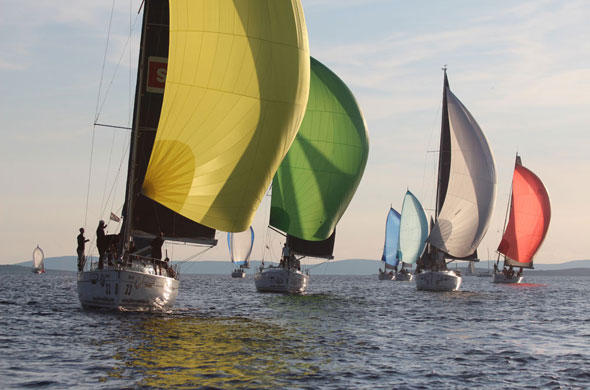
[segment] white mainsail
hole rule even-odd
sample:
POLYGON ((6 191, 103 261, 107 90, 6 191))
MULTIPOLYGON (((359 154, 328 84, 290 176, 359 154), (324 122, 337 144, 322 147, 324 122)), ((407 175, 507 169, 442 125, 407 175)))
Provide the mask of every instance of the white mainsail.
POLYGON ((486 138, 476 121, 466 108, 452 92, 447 89, 447 99, 451 141, 451 161, 449 182, 445 199, 429 239, 431 245, 452 256, 459 257, 465 257, 474 253, 487 230, 494 206, 496 194, 496 174, 494 158, 486 138))

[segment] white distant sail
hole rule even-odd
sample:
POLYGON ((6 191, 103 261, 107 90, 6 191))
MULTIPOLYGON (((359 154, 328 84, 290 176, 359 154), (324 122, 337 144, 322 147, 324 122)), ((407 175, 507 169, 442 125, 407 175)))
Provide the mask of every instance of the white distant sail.
POLYGON ((243 232, 236 233, 228 232, 228 246, 230 253, 232 263, 243 268, 249 268, 249 261, 253 246, 254 240, 254 232, 251 225, 249 229, 243 232))
POLYGON ((428 235, 428 221, 426 215, 422 206, 418 199, 408 190, 403 200, 400 228, 400 237, 399 248, 400 260, 407 264, 413 264, 423 253, 426 243, 426 239, 428 235))
POLYGON ((33 254, 33 265, 34 271, 44 271, 44 253, 41 248, 38 246, 34 249, 33 254))
POLYGON ((432 245, 452 256, 459 257, 469 256, 474 253, 487 230, 495 202, 496 192, 496 175, 494 158, 486 138, 476 121, 455 95, 447 89, 448 112, 451 138, 451 160, 449 180, 445 200, 429 239, 432 245))

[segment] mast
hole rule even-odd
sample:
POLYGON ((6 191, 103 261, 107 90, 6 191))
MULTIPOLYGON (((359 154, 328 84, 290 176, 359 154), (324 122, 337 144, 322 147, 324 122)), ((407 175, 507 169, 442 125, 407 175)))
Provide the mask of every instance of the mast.
POLYGON ((126 194, 126 213, 124 223, 124 231, 122 243, 124 249, 128 249, 129 242, 132 230, 134 194, 133 188, 136 178, 135 170, 136 166, 137 150, 137 146, 139 134, 139 120, 141 93, 141 86, 143 82, 144 74, 143 69, 145 65, 144 53, 145 49, 147 19, 150 5, 149 0, 142 3, 144 7, 140 48, 136 81, 136 87, 133 114, 133 120, 131 133, 130 152, 128 167, 128 172, 126 194))

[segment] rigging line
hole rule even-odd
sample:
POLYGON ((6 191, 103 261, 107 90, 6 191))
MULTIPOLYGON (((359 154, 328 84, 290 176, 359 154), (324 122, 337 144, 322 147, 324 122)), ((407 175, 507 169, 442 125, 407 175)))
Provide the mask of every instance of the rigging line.
POLYGON ((111 145, 109 149, 109 154, 104 184, 103 191, 103 196, 100 204, 100 208, 102 212, 101 214, 104 215, 105 210, 108 203, 108 199, 105 201, 108 185, 108 180, 112 158, 115 141, 116 134, 115 131, 112 131, 112 136, 111 145))
POLYGON ((129 79, 128 92, 129 90, 128 99, 129 103, 128 108, 128 125, 131 126, 132 124, 133 100, 132 80, 133 76, 133 69, 131 65, 133 61, 132 57, 133 49, 133 40, 132 36, 133 20, 133 0, 129 0, 129 38, 131 41, 129 47, 129 76, 128 81, 129 79))
POLYGON ((127 151, 129 150, 129 142, 127 142, 124 149, 122 154, 117 172, 113 181, 109 195, 105 203, 105 208, 103 211, 103 215, 106 210, 107 203, 111 200, 111 211, 113 208, 114 203, 116 196, 116 189, 118 188, 117 184, 121 177, 122 167, 127 155, 127 151))
POLYGON ((98 118, 99 114, 98 110, 99 107, 101 92, 103 82, 105 66, 106 66, 106 61, 110 39, 110 35, 115 5, 115 0, 113 0, 110 15, 107 31, 107 38, 105 48, 102 65, 101 69, 101 73, 95 110, 95 123, 98 118))
POLYGON ((178 262, 178 264, 185 264, 189 262, 199 256, 210 250, 216 246, 210 246, 208 247, 202 251, 190 256, 184 260, 178 262))
MULTIPOLYGON (((123 162, 127 160, 126 158, 129 147, 130 139, 125 146, 124 152, 123 152, 117 173, 117 174, 113 183, 113 187, 115 190, 115 192, 111 198, 111 210, 112 210, 114 206, 114 202, 116 198, 117 192, 116 192, 119 187, 116 187, 117 182, 119 181, 121 177, 120 175, 122 171, 123 162)), ((118 211, 118 215, 121 215, 121 213, 123 205, 122 204, 118 211)))
POLYGON ((93 126, 92 131, 91 142, 90 159, 88 175, 87 191, 86 198, 86 200, 84 222, 83 226, 86 227, 87 225, 88 207, 89 203, 89 199, 91 184, 91 180, 92 174, 91 176, 93 161, 94 144, 95 134, 95 126, 93 126))
MULTIPOLYGON (((98 121, 101 112, 106 102, 109 93, 115 79, 119 71, 121 63, 123 62, 123 58, 126 53, 127 47, 130 41, 130 37, 128 37, 122 49, 121 54, 114 71, 111 79, 106 90, 102 101, 97 109, 96 117, 95 118, 95 122, 98 121)), ((137 24, 138 18, 136 18, 133 27, 137 24)))
POLYGON ((306 267, 308 271, 309 270, 316 268, 320 266, 328 263, 329 261, 330 260, 325 260, 327 261, 324 261, 315 265, 306 267))
POLYGON ((133 128, 126 126, 122 126, 105 124, 96 122, 92 124, 95 126, 104 127, 119 129, 130 130, 133 128))

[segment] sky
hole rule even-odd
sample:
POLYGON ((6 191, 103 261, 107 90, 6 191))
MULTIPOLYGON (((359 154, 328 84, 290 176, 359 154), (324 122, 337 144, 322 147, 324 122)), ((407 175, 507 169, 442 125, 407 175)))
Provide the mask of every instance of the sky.
MULTIPOLYGON (((476 118, 495 155, 498 183, 495 210, 486 235, 479 247, 480 258, 494 257, 502 234, 516 151, 522 156, 523 164, 539 176, 550 194, 552 214, 549 232, 534 260, 544 263, 557 263, 577 259, 589 259, 590 213, 587 203, 590 191, 590 49, 590 1, 482 1, 302 0, 309 36, 311 54, 335 72, 352 90, 365 116, 370 140, 370 151, 365 173, 355 196, 337 227, 335 259, 381 259, 385 220, 390 205, 400 211, 406 189, 410 189, 429 211, 434 207, 442 92, 442 66, 447 65, 450 88, 476 118)), ((126 126, 130 123, 140 27, 139 0, 115 0, 107 45, 112 1, 80 0, 75 4, 45 0, 0 0, 0 183, 0 265, 29 260, 36 244, 44 249, 46 257, 74 255, 78 228, 84 225, 92 240, 98 219, 121 211, 129 135, 128 131, 92 127, 95 117, 102 123, 126 126)), ((269 198, 263 201, 253 223, 256 234, 253 258, 272 260, 278 256, 282 238, 267 232, 269 198), (264 252, 265 243, 274 249, 264 252)), ((167 246, 174 259, 228 260, 225 234, 219 232, 219 245, 197 257, 202 248, 167 246)), ((107 230, 116 233, 119 226, 111 221, 107 230)))

